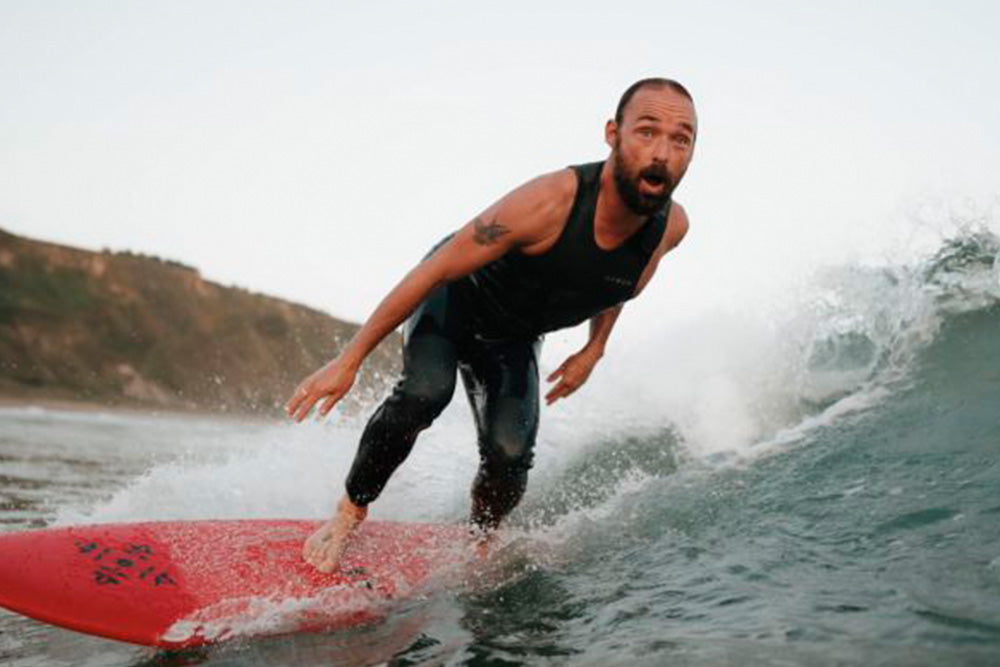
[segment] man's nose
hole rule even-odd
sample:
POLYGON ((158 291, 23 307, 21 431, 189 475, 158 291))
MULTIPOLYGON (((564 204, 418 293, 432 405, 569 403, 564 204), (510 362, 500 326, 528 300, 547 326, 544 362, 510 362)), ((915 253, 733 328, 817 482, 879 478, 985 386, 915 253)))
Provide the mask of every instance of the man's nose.
POLYGON ((654 145, 653 157, 654 161, 664 163, 662 164, 667 165, 671 156, 672 148, 669 138, 661 137, 654 145))

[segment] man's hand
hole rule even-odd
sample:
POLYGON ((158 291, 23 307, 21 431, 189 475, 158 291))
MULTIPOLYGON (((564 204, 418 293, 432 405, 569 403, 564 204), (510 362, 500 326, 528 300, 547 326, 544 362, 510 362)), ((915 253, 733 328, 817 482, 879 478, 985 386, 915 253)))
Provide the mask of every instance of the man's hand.
POLYGON ((357 368, 337 358, 325 365, 302 381, 286 405, 286 413, 298 422, 303 420, 318 400, 326 397, 319 410, 321 416, 327 415, 333 407, 351 389, 357 372, 357 368))
POLYGON ((557 400, 570 395, 586 382, 594 367, 602 355, 588 347, 569 357, 552 373, 546 378, 549 383, 557 379, 561 380, 548 393, 545 398, 547 404, 550 405, 557 400))

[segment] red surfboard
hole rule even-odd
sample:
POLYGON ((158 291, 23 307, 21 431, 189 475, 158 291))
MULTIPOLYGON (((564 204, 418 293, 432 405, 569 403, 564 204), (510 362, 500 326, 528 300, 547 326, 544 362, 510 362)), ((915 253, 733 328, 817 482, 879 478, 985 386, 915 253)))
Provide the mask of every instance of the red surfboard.
POLYGON ((319 526, 319 522, 286 520, 210 520, 76 526, 0 535, 0 606, 48 623, 91 634, 144 645, 175 649, 201 645, 233 637, 335 628, 375 620, 383 614, 386 602, 420 591, 440 577, 451 575, 469 556, 468 532, 460 525, 364 522, 352 537, 337 573, 320 573, 301 559, 302 542, 319 526))

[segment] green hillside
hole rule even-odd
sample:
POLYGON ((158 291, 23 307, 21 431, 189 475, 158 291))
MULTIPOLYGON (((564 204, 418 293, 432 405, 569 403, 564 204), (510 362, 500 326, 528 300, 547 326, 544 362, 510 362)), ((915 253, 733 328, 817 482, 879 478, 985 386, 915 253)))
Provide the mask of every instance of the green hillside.
MULTIPOLYGON (((274 414, 301 378, 334 355, 358 327, 300 305, 203 280, 196 270, 175 262, 124 252, 91 252, 19 237, 0 230, 0 395, 8 398, 78 400, 108 404, 266 414, 274 414)), ((355 404, 380 391, 397 371, 399 342, 393 337, 373 354, 352 394, 355 404)))

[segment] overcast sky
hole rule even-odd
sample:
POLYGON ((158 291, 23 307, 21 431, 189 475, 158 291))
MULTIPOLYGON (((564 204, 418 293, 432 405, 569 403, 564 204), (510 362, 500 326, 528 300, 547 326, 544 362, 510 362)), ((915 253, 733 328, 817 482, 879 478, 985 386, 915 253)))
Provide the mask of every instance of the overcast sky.
POLYGON ((55 2, 0 2, 0 227, 19 234, 92 249, 134 250, 194 264, 208 278, 299 301, 359 321, 430 245, 522 181, 568 164, 605 158, 603 127, 625 86, 650 74, 678 78, 693 91, 701 123, 693 166, 675 195, 692 217, 691 233, 634 308, 632 328, 780 285, 814 266, 893 253, 946 218, 996 207, 1000 169, 1000 4, 993 2, 587 2, 245 2, 55 2))

